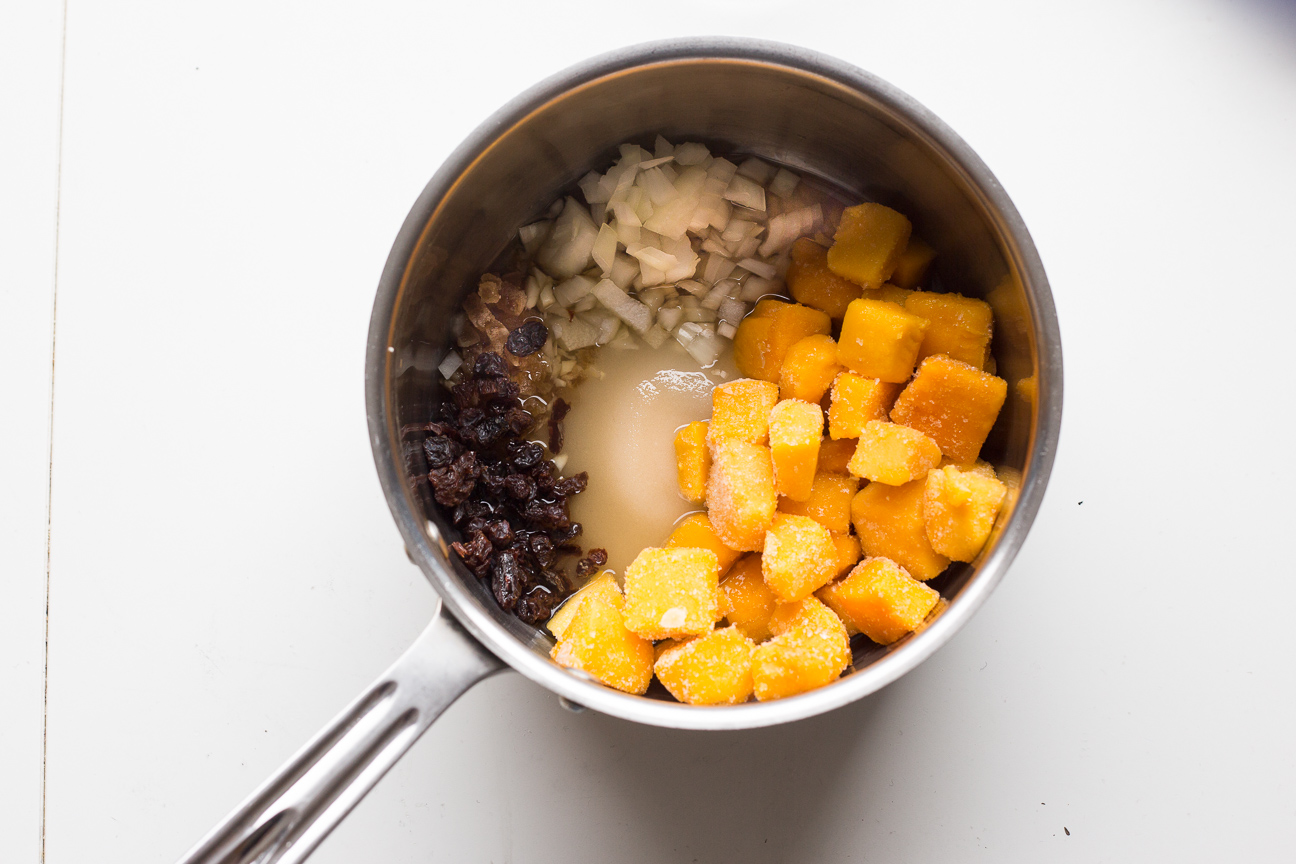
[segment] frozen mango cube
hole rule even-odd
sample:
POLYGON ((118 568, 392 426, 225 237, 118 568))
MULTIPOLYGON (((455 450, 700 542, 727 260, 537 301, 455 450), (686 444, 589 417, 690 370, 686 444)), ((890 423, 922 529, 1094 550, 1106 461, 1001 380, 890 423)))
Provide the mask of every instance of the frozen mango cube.
POLYGON ((915 289, 922 280, 936 255, 935 249, 921 239, 911 236, 904 250, 901 254, 890 277, 890 282, 903 289, 915 289))
POLYGON ((941 451, 933 440, 919 431, 882 420, 874 420, 866 423, 860 434, 858 446, 848 466, 848 470, 854 476, 894 486, 900 485, 926 476, 927 472, 938 465, 941 459, 941 451))
POLYGON ((780 513, 775 515, 773 524, 766 535, 762 560, 762 573, 766 583, 780 601, 786 603, 801 600, 832 579, 836 572, 836 548, 830 531, 809 517, 780 513))
POLYGON ((880 556, 865 560, 854 568, 848 576, 821 589, 816 595, 843 620, 848 633, 860 632, 875 642, 886 646, 919 627, 941 598, 938 592, 914 578, 895 562, 880 556))
POLYGON ((702 634, 711 630, 717 617, 718 599, 718 565, 715 553, 707 549, 684 547, 644 549, 627 568, 625 574, 625 623, 629 629, 645 638, 654 640, 702 634))
POLYGON ((769 416, 769 438, 776 493, 801 502, 809 497, 815 475, 824 424, 823 413, 818 405, 798 400, 783 400, 775 405, 769 416))
POLYGON ((718 575, 723 576, 742 553, 726 547, 716 534, 707 513, 693 513, 683 518, 675 527, 666 544, 667 547, 687 547, 708 549, 716 555, 718 563, 718 575))
POLYGON ((834 236, 834 242, 827 252, 826 262, 831 271, 866 288, 877 288, 887 281, 892 274, 908 242, 911 231, 911 223, 904 215, 892 209, 876 203, 865 203, 845 209, 834 236))
POLYGON ((678 479, 681 495, 690 503, 702 503, 705 499, 705 483, 711 459, 707 443, 708 424, 704 420, 687 424, 676 432, 675 446, 678 479))
POLYGON ((582 670, 606 685, 633 694, 642 695, 647 689, 653 674, 654 652, 651 642, 626 628, 622 611, 602 597, 594 596, 579 604, 571 619, 563 630, 563 635, 551 652, 552 659, 563 667, 582 670))
POLYGON ((821 470, 815 475, 809 497, 804 501, 796 501, 789 498, 781 498, 778 505, 780 512, 809 517, 835 533, 846 533, 850 531, 850 513, 851 503, 858 489, 858 480, 848 474, 821 470))
POLYGON ((926 581, 940 574, 949 565, 949 559, 934 550, 927 539, 924 514, 925 480, 915 480, 901 486, 891 486, 881 483, 868 483, 854 498, 851 509, 852 521, 865 556, 891 558, 919 580, 926 581))
POLYGON ((740 379, 718 385, 712 390, 712 417, 708 434, 711 445, 723 440, 737 440, 755 444, 767 443, 770 413, 778 400, 778 386, 771 382, 752 379, 740 379))
POLYGON ((854 437, 835 439, 830 437, 821 442, 818 470, 822 473, 847 474, 849 460, 853 455, 857 445, 858 439, 854 437))
POLYGON ((1007 487, 993 475, 974 470, 964 471, 952 466, 932 470, 927 476, 924 497, 924 515, 928 540, 934 550, 956 561, 970 562, 976 557, 988 538, 1003 500, 1007 493, 1007 487))
POLYGON ((751 675, 751 654, 756 645, 737 627, 726 627, 699 637, 668 646, 658 653, 654 669, 659 680, 678 701, 692 705, 738 704, 747 701, 753 690, 751 675))
POLYGON ((580 604, 592 598, 612 604, 619 610, 623 608, 623 596, 612 571, 608 570, 601 573, 562 603, 545 626, 555 638, 560 639, 573 618, 580 604))
POLYGON ((838 342, 838 361, 846 368, 862 376, 892 383, 904 383, 912 375, 928 326, 927 320, 905 311, 900 305, 880 300, 862 298, 851 302, 847 310, 838 342))
POLYGON ((885 420, 903 386, 899 384, 884 382, 849 372, 841 372, 832 385, 831 400, 828 416, 829 433, 832 440, 856 439, 866 423, 872 420, 885 420))
POLYGON ((758 700, 763 701, 789 697, 827 685, 837 679, 850 663, 851 657, 848 636, 841 620, 826 606, 813 596, 795 603, 780 605, 770 621, 776 636, 753 649, 751 669, 754 693, 758 700))
POLYGON ((821 400, 842 368, 837 361, 837 344, 829 335, 816 334, 801 339, 792 345, 785 356, 779 377, 780 399, 797 399, 817 403, 821 400))
POLYGON ((895 303, 903 306, 913 291, 891 283, 887 283, 875 290, 867 292, 864 296, 870 299, 895 303))
POLYGON ((759 302, 753 312, 741 321, 734 338, 734 359, 739 372, 747 377, 772 382, 778 382, 786 354, 795 343, 808 336, 830 334, 831 320, 827 314, 807 306, 767 299, 759 302))
POLYGON ((720 612, 726 620, 756 642, 760 642, 770 637, 769 621, 777 602, 776 597, 764 581, 760 553, 746 555, 735 564, 720 585, 720 612))
POLYGON ((707 500, 708 514, 714 532, 727 547, 740 551, 760 551, 763 547, 765 534, 772 522, 777 503, 774 487, 772 462, 769 448, 740 441, 725 441, 713 447, 713 461, 707 484, 707 500))
POLYGON ((937 354, 943 354, 982 369, 988 359, 993 327, 993 311, 985 301, 956 294, 941 294, 917 291, 909 295, 904 304, 905 310, 930 322, 918 354, 918 360, 937 354))
POLYGON ((861 296, 862 290, 861 286, 832 272, 827 263, 828 250, 808 237, 796 240, 791 249, 791 257, 786 276, 786 283, 792 297, 798 302, 827 313, 830 317, 841 320, 850 301, 861 296))
POLYGON ((862 549, 857 538, 851 534, 832 534, 837 553, 835 578, 839 577, 850 571, 860 560, 862 556, 862 549))
POLYGON ((934 355, 924 359, 913 379, 897 398, 889 416, 893 421, 921 431, 936 442, 943 454, 961 463, 975 462, 986 438, 991 430, 1006 397, 1007 383, 968 364, 940 355, 934 355))

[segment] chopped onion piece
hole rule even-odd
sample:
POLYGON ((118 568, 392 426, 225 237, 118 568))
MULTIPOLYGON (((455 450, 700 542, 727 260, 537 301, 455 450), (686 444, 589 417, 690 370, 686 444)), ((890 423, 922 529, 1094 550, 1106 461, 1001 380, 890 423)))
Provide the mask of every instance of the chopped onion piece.
POLYGON ((708 254, 703 270, 702 281, 709 284, 713 284, 730 276, 737 265, 727 257, 713 251, 708 254))
POLYGON ((600 269, 605 277, 610 274, 616 256, 618 239, 615 231, 610 225, 602 224, 599 229, 591 254, 593 261, 600 269))
POLYGON ((741 163, 737 169, 737 174, 751 179, 757 183, 763 185, 767 183, 774 174, 775 170, 773 166, 756 157, 750 157, 741 163))
POLYGON ((595 345, 604 345, 611 341, 615 336, 621 325, 620 319, 613 314, 601 309, 596 309, 582 313, 579 317, 595 329, 597 334, 595 340, 595 345))
POLYGON ((695 199, 690 196, 680 196, 655 208, 650 217, 644 220, 644 227, 670 238, 677 239, 684 236, 690 224, 696 204, 695 199))
POLYGON ((675 160, 672 154, 655 158, 639 163, 640 172, 668 164, 675 160))
POLYGON ((817 223, 822 220, 822 209, 816 204, 811 207, 803 208, 775 216, 770 220, 768 237, 758 250, 761 257, 767 257, 785 250, 798 238, 811 232, 817 223))
POLYGON ((594 285, 593 294, 607 309, 620 318, 632 329, 641 334, 647 331, 652 324, 652 314, 646 306, 630 297, 609 279, 605 279, 594 285))
POLYGON ((735 243, 751 237, 757 236, 764 228, 756 223, 740 219, 732 219, 726 228, 722 231, 721 240, 728 242, 735 243))
POLYGON ((799 176, 785 169, 780 168, 768 185, 769 192, 784 199, 791 197, 800 181, 799 176))
POLYGON ((754 302, 767 295, 781 293, 782 283, 754 275, 744 281, 739 297, 743 302, 754 302))
POLYGON ((701 244, 703 250, 713 254, 725 257, 730 257, 732 252, 727 245, 711 237, 706 237, 701 244))
POLYGON ((667 330, 673 330, 683 320, 683 309, 679 306, 664 306, 657 312, 657 320, 659 325, 667 330))
POLYGON ((713 333, 704 333, 691 341, 684 349, 703 367, 707 368, 715 363, 724 349, 724 343, 713 333))
POLYGON ((665 275, 664 271, 653 267, 640 261, 640 272, 638 277, 632 285, 637 288, 649 287, 662 284, 665 280, 665 275))
POLYGON ((526 294, 526 308, 530 309, 535 308, 539 300, 541 289, 539 282, 533 275, 529 275, 525 281, 524 285, 526 294))
POLYGON ((593 345, 596 334, 595 329, 579 319, 570 319, 563 315, 550 317, 547 323, 554 339, 566 350, 572 351, 593 345))
POLYGON ((603 176, 596 172, 590 171, 578 183, 588 204, 606 203, 611 193, 602 185, 603 176))
POLYGON ((620 288, 624 291, 629 289, 635 279, 639 275, 640 269, 637 260, 622 252, 617 252, 610 274, 607 276, 620 288))
POLYGON ((699 143, 689 142, 676 146, 674 153, 677 164, 688 166, 700 164, 710 156, 708 148, 699 143))
POLYGON ((647 306, 650 312, 655 316, 665 300, 665 288, 660 287, 644 288, 638 292, 637 297, 640 302, 647 306))
POLYGON ((724 199, 752 210, 761 211, 766 210, 765 191, 758 183, 746 177, 735 175, 729 182, 723 194, 724 199))
POLYGON ((753 236, 745 239, 737 245, 733 253, 734 257, 743 258, 751 257, 758 254, 758 249, 761 244, 758 237, 753 236))
POLYGON ((654 144, 654 158, 660 158, 674 155, 675 147, 660 134, 656 136, 654 144))
POLYGON ((660 270, 664 272, 679 263, 675 257, 654 246, 640 243, 628 245, 626 249, 627 253, 640 261, 641 267, 646 266, 660 270))
POLYGON ((438 370, 444 379, 448 379, 453 376, 463 363, 462 357, 456 352, 452 350, 445 357, 439 365, 438 370))
POLYGON ((720 320, 736 324, 740 322, 747 312, 747 308, 746 304, 739 300, 731 298, 726 298, 721 304, 717 311, 720 320))
POLYGON ((673 183, 679 177, 679 171, 670 164, 660 164, 660 169, 666 178, 673 183))
POLYGON ((718 309, 723 302, 739 292, 740 286, 736 280, 726 279, 715 284, 705 297, 701 301, 701 307, 714 310, 718 309))
MULTIPOLYGON (((700 301, 697 296, 689 295, 681 295, 679 299, 680 305, 683 309, 696 309, 700 308, 700 301)), ((710 290, 704 287, 704 293, 710 290)))
POLYGON ((667 331, 658 325, 654 325, 647 332, 643 334, 644 341, 648 343, 651 348, 659 348, 663 345, 670 335, 667 331))
POLYGON ((541 221, 519 228, 519 238, 528 254, 533 254, 544 242, 548 237, 552 228, 552 223, 548 221, 541 221))
POLYGON ((571 306, 571 311, 577 313, 586 312, 595 309, 597 301, 593 295, 586 295, 571 306))
POLYGON ((719 180, 728 184, 736 174, 737 166, 728 160, 721 157, 716 157, 707 169, 708 176, 719 180))
POLYGON ((554 224, 551 234, 537 252, 537 261, 544 270, 556 279, 566 279, 580 273, 589 265, 590 256, 598 231, 587 210, 573 198, 568 197, 560 215, 554 224))
MULTIPOLYGON (((617 236, 618 242, 622 245, 628 246, 632 243, 637 243, 641 242, 641 227, 637 224, 629 224, 617 218, 612 224, 614 230, 617 236)), ((636 215, 635 221, 638 222, 636 215)))
POLYGON ((746 257, 737 262, 737 266, 741 267, 754 274, 768 279, 772 278, 776 275, 777 271, 774 266, 750 257, 746 257))
POLYGON ((577 275, 559 284, 554 290, 554 296, 558 304, 565 307, 570 307, 582 298, 590 293, 594 285, 594 281, 582 275, 577 275))
POLYGON ((678 281, 677 286, 690 294, 698 296, 705 296, 709 290, 709 286, 698 281, 690 279, 686 279, 678 281))
POLYGON ((683 312, 683 320, 686 322, 713 322, 717 320, 718 316, 715 310, 706 308, 699 308, 689 309, 685 308, 683 312))
POLYGON ((545 286, 541 289, 538 303, 539 307, 542 311, 547 310, 558 304, 551 286, 545 286))
POLYGON ((727 321, 723 321, 717 325, 717 335, 727 339, 732 340, 736 334, 737 327, 727 321))
POLYGON ((640 347, 638 342, 629 329, 621 329, 613 339, 608 343, 608 347, 624 350, 636 350, 640 347))
POLYGON ((640 173, 636 184, 645 190, 654 207, 667 203, 679 197, 679 193, 659 168, 654 167, 640 173))
POLYGON ((673 183, 682 197, 695 197, 701 194, 708 177, 706 171, 697 166, 691 166, 681 172, 673 183))
POLYGON ((636 144, 630 143, 620 145, 619 150, 622 164, 638 164, 650 158, 647 153, 643 148, 636 144))

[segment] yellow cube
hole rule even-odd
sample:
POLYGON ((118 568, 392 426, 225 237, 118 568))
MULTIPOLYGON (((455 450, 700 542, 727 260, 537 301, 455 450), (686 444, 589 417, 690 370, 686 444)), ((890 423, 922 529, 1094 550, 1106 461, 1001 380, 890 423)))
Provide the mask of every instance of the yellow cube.
POLYGON ((929 325, 918 353, 918 360, 937 354, 943 354, 982 369, 988 360, 993 328, 993 311, 985 301, 956 294, 940 294, 917 291, 908 296, 904 304, 905 310, 927 320, 929 325))
POLYGON ((850 571, 860 560, 862 556, 862 549, 857 538, 851 534, 832 534, 837 553, 835 579, 850 571))
POLYGON ((816 469, 824 424, 823 414, 818 405, 798 400, 783 400, 775 405, 769 416, 769 439, 776 493, 799 501, 806 500, 810 495, 816 469))
POLYGON ((795 603, 779 606, 770 622, 777 636, 753 649, 751 669, 754 693, 758 700, 765 701, 793 696, 832 683, 851 663, 851 652, 845 627, 837 615, 815 597, 809 597, 795 603))
POLYGON ((713 447, 718 441, 735 440, 756 444, 767 443, 770 413, 778 400, 779 388, 772 382, 749 379, 739 379, 718 385, 712 390, 712 417, 707 438, 713 447))
POLYGON ((911 236, 904 250, 901 254, 890 277, 890 282, 903 289, 914 289, 923 279, 936 254, 935 249, 921 239, 911 236))
POLYGON ((843 368, 837 363, 837 343, 828 335, 817 334, 800 339, 790 347, 785 357, 780 373, 779 383, 781 399, 798 399, 818 404, 843 368))
POLYGON ((992 474, 988 476, 977 470, 963 471, 953 466, 933 469, 927 476, 924 494, 924 515, 927 537, 933 549, 955 561, 970 562, 977 556, 988 538, 1008 488, 992 474))
POLYGON ((903 307, 909 296, 914 292, 910 289, 904 288, 892 283, 886 283, 879 288, 865 293, 865 297, 875 300, 896 303, 903 307))
POLYGON ((764 581, 760 553, 753 553, 745 556, 735 564, 720 585, 720 612, 726 620, 756 642, 763 641, 771 636, 769 623, 777 602, 776 597, 764 581))
POLYGON ((924 513, 925 480, 915 480, 901 486, 890 486, 880 483, 868 483, 853 499, 851 511, 853 524, 865 556, 891 558, 920 580, 926 581, 940 574, 949 565, 949 559, 933 550, 926 536, 924 513))
POLYGON ((819 472, 824 473, 847 474, 849 461, 853 455, 858 442, 856 437, 834 439, 830 436, 821 443, 818 468, 819 472))
POLYGON ((718 575, 722 577, 742 554, 725 546, 716 533, 706 513, 694 513, 688 515, 678 522, 666 543, 666 547, 687 547, 708 549, 716 555, 718 563, 718 575))
POLYGON ((622 612, 613 604, 600 597, 591 597, 579 605, 563 631, 563 636, 551 652, 552 659, 563 667, 582 670, 606 685, 632 694, 641 695, 647 690, 653 674, 654 653, 652 643, 626 628, 622 612))
POLYGON ((740 373, 747 377, 772 382, 778 382, 785 357, 791 346, 805 337, 818 334, 827 336, 831 331, 831 320, 826 313, 800 304, 792 304, 770 298, 760 301, 752 312, 740 324, 734 337, 734 361, 740 373))
POLYGON ((891 276, 908 242, 911 231, 911 223, 903 214, 877 203, 866 203, 845 208, 834 238, 834 243, 827 253, 826 262, 832 272, 867 288, 878 288, 891 276))
POLYGON ((692 705, 738 704, 747 701, 752 694, 751 657, 755 644, 735 626, 715 630, 703 636, 671 645, 658 652, 654 669, 659 680, 678 701, 692 705))
POLYGON ((968 364, 940 355, 933 355, 923 361, 913 379, 897 398, 889 417, 895 422, 916 429, 932 438, 944 454, 962 464, 975 461, 985 440, 992 428, 1006 397, 1007 383, 968 364))
POLYGON ((928 471, 937 466, 941 459, 941 451, 933 440, 917 430, 881 420, 867 422, 860 434, 857 449, 848 466, 849 472, 854 476, 895 486, 925 477, 928 471))
POLYGON ((815 476, 809 497, 801 503, 788 498, 780 498, 778 506, 780 512, 812 518, 831 532, 842 534, 850 531, 850 507, 859 485, 857 479, 847 474, 820 470, 815 476))
POLYGON ((821 589, 816 595, 843 620, 848 633, 860 632, 875 642, 885 645, 891 644, 920 625, 940 600, 938 592, 914 578, 896 563, 886 558, 874 557, 866 560, 854 568, 848 576, 821 589))
POLYGON ((581 603, 592 598, 612 604, 620 611, 623 607, 623 596, 612 571, 606 569, 571 596, 556 610, 546 626, 556 639, 561 639, 581 603))
POLYGON ((652 640, 702 634, 711 630, 717 617, 718 601, 718 565, 716 556, 711 550, 685 547, 644 549, 627 568, 625 575, 625 624, 631 631, 652 640))
POLYGON ((801 238, 794 242, 791 249, 791 257, 786 276, 786 282, 790 294, 796 301, 827 313, 832 318, 841 319, 849 302, 861 296, 862 290, 861 286, 832 272, 827 265, 828 250, 809 238, 801 238))
POLYGON ((715 533, 726 546, 737 551, 759 551, 763 548, 765 533, 772 523, 777 503, 774 486, 772 461, 769 448, 740 441, 727 441, 713 448, 713 461, 707 485, 708 516, 715 533))
POLYGON ((711 459, 707 444, 708 425, 704 420, 687 424, 676 433, 674 445, 676 454, 678 479, 681 495, 690 503, 702 503, 705 499, 705 484, 711 459))
POLYGON ((884 382, 849 372, 841 372, 832 385, 830 408, 828 414, 829 435, 834 440, 857 439, 865 424, 872 420, 885 420, 902 388, 900 384, 884 382))
POLYGON ((838 362, 848 369, 862 376, 892 383, 904 383, 912 375, 919 351, 929 326, 927 320, 907 312, 898 304, 880 300, 862 298, 849 303, 838 344, 838 362))
POLYGON ((837 551, 830 532, 819 523, 807 517, 780 513, 775 515, 773 524, 766 535, 762 561, 762 573, 765 581, 780 602, 786 603, 804 599, 833 578, 836 572, 836 559, 837 551))

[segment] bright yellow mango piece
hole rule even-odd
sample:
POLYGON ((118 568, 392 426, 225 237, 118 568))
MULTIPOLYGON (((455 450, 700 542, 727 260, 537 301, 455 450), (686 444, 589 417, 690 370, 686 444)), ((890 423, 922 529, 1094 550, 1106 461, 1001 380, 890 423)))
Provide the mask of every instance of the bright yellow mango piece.
POLYGON ((782 400, 775 405, 769 416, 769 439, 776 493, 798 501, 806 500, 810 495, 815 474, 824 424, 822 411, 818 405, 798 400, 782 400))
POLYGON ((758 553, 746 555, 735 564, 720 585, 720 611, 726 620, 756 642, 763 641, 771 636, 769 623, 777 602, 775 595, 765 583, 762 572, 762 556, 758 553))
POLYGON ((893 421, 921 431, 936 442, 942 453, 961 463, 975 462, 1006 398, 1007 386, 1005 381, 967 364, 939 354, 924 359, 913 379, 897 398, 889 416, 893 421))
POLYGON ((922 280, 936 255, 935 249, 921 239, 911 236, 904 250, 901 254, 890 277, 890 282, 903 289, 915 289, 922 280))
POLYGON ((837 344, 831 337, 823 334, 815 334, 799 340, 790 347, 784 359, 779 378, 780 399, 797 399, 818 404, 842 369, 837 360, 837 344))
POLYGON ((692 705, 738 704, 747 701, 752 694, 751 655, 756 645, 736 626, 715 630, 703 636, 667 646, 658 650, 654 670, 659 680, 678 701, 692 705))
POLYGON ((931 546, 926 535, 924 514, 925 480, 915 480, 901 486, 891 486, 881 483, 868 483, 853 499, 851 510, 853 524, 865 555, 872 557, 885 557, 897 562, 919 580, 926 581, 940 574, 949 565, 949 559, 935 551, 931 546))
POLYGON ((933 440, 919 431, 882 420, 876 420, 866 423, 860 434, 858 446, 848 466, 848 470, 854 476, 894 486, 898 486, 926 476, 929 470, 937 466, 941 459, 941 451, 933 440))
POLYGON ((707 484, 707 507, 712 528, 723 543, 731 549, 742 551, 759 551, 763 548, 765 533, 772 523, 777 503, 774 487, 773 468, 769 448, 740 441, 726 441, 713 448, 713 460, 707 484))
POLYGON ((829 433, 832 440, 856 439, 867 422, 874 420, 885 420, 894 402, 902 388, 900 384, 884 382, 849 372, 841 372, 832 385, 831 400, 828 416, 829 433))
POLYGON ((939 592, 916 580, 895 562, 880 556, 866 560, 854 568, 848 576, 821 589, 816 595, 843 620, 848 633, 861 632, 873 641, 885 645, 891 644, 920 625, 940 600, 939 592))
POLYGON ((908 243, 911 231, 911 223, 903 214, 877 203, 865 203, 845 209, 834 236, 834 243, 827 252, 826 263, 832 272, 866 288, 877 288, 889 279, 908 243))
POLYGON ((562 603, 545 626, 559 640, 574 617, 580 604, 591 598, 595 598, 613 605, 619 610, 623 608, 623 596, 612 572, 605 570, 562 603))
POLYGON ((584 671, 607 686, 641 696, 647 689, 653 674, 654 653, 651 641, 636 634, 626 627, 622 612, 612 603, 594 595, 578 605, 574 614, 563 630, 563 635, 551 652, 552 659, 561 666, 584 671))
POLYGON ((772 382, 779 381, 782 366, 786 355, 793 344, 808 336, 830 334, 832 322, 826 313, 800 304, 792 304, 768 298, 759 302, 751 314, 740 323, 734 338, 734 359, 739 372, 746 377, 772 382))
POLYGON ((844 319, 838 345, 838 361, 846 368, 862 376, 892 383, 903 383, 910 378, 929 325, 925 319, 907 312, 899 304, 878 300, 863 298, 850 302, 844 319))
POLYGON ((682 547, 644 549, 625 570, 625 627, 645 638, 654 640, 702 634, 711 630, 717 617, 718 599, 718 563, 715 553, 706 549, 682 547))
POLYGON ((830 531, 809 517, 780 513, 775 515, 772 527, 767 531, 762 558, 762 572, 765 582, 781 602, 786 603, 804 599, 833 578, 836 572, 836 548, 830 531))
POLYGON ((909 295, 904 304, 905 310, 930 322, 918 353, 918 361, 935 354, 943 354, 982 369, 988 360, 993 328, 993 311, 985 301, 956 294, 941 294, 917 291, 909 295))
POLYGON ((841 320, 850 301, 861 296, 862 290, 861 286, 832 272, 827 264, 828 250, 809 238, 801 238, 794 242, 791 249, 791 257, 785 280, 791 295, 796 301, 824 312, 834 319, 841 320))
POLYGON ((718 564, 718 575, 722 577, 742 554, 725 546, 716 534, 707 513, 694 513, 688 515, 677 524, 666 544, 667 547, 684 547, 708 549, 716 555, 718 564))
POLYGON ((770 623, 777 636, 754 648, 751 669, 755 697, 761 701, 790 697, 832 683, 851 663, 851 652, 845 627, 837 615, 815 597, 809 597, 798 602, 778 606, 770 623))
POLYGON ((712 390, 712 416, 708 433, 709 441, 713 446, 721 440, 737 440, 755 444, 767 443, 770 413, 778 400, 779 390, 777 385, 767 381, 751 379, 739 379, 718 385, 712 390))
POLYGON ((862 556, 862 549, 857 538, 851 534, 839 534, 833 533, 833 540, 837 553, 835 565, 836 569, 834 578, 840 577, 851 570, 860 560, 862 556))
POLYGON ((705 484, 711 459, 707 443, 708 425, 704 420, 687 424, 677 431, 674 443, 676 455, 678 481, 681 494, 690 503, 702 503, 705 499, 705 484))
POLYGON ((896 303, 903 307, 909 296, 914 292, 910 289, 904 288, 892 283, 886 283, 877 289, 866 293, 865 297, 875 300, 896 303))
POLYGON ((814 477, 810 494, 805 501, 796 501, 789 498, 781 498, 778 504, 779 512, 809 517, 822 525, 831 532, 842 534, 850 531, 850 507, 859 485, 858 480, 848 474, 820 470, 814 477))
POLYGON ((1008 488, 991 473, 990 477, 978 470, 963 471, 953 466, 933 469, 927 476, 924 494, 924 515, 927 537, 934 550, 956 561, 971 562, 981 550, 990 534, 1008 488))

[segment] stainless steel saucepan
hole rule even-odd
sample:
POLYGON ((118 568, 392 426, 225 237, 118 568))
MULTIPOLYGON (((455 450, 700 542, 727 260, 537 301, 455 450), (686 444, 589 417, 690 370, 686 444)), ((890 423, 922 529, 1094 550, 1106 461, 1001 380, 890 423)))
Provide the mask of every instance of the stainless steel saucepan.
POLYGON ((964 625, 998 584, 1023 542, 1044 494, 1059 434, 1062 408, 1062 360, 1058 326, 1044 269, 1019 214, 988 168, 954 132, 904 93, 853 66, 803 49, 751 40, 687 39, 638 46, 601 56, 547 80, 499 110, 461 145, 422 191, 394 243, 377 290, 367 346, 366 381, 370 438, 380 482, 409 551, 441 598, 440 611, 412 648, 182 860, 186 862, 301 862, 445 709, 474 683, 508 666, 557 694, 565 703, 644 723, 690 729, 740 729, 788 722, 828 711, 872 693, 919 665, 964 625), (956 565, 934 582, 950 605, 928 628, 891 646, 858 648, 848 674, 830 686, 785 700, 723 707, 695 707, 617 692, 551 663, 549 636, 500 611, 489 592, 447 550, 453 531, 418 488, 420 440, 402 431, 434 417, 442 394, 436 367, 453 342, 448 324, 465 296, 518 230, 589 169, 609 163, 622 141, 651 142, 658 132, 673 141, 700 140, 724 149, 758 154, 908 214, 919 234, 940 250, 937 272, 945 288, 986 298, 996 310, 996 368, 1010 384, 1008 401, 983 455, 1016 481, 987 549, 972 565, 956 565))

